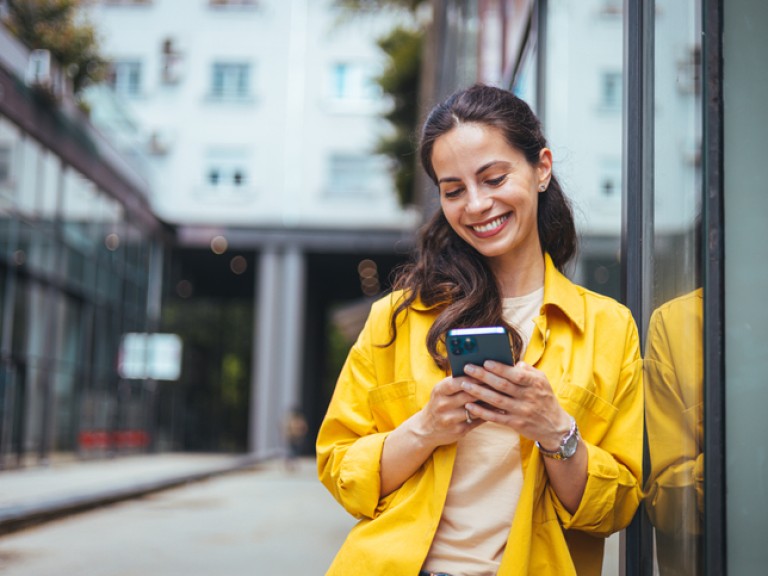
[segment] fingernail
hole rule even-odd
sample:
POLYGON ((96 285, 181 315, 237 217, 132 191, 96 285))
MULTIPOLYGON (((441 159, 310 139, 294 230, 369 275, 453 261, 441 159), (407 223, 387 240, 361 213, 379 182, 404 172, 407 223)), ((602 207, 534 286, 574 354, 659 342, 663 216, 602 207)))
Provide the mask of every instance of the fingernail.
POLYGON ((465 365, 464 370, 466 373, 475 373, 478 369, 479 368, 474 365, 470 364, 466 364, 468 365, 465 365))

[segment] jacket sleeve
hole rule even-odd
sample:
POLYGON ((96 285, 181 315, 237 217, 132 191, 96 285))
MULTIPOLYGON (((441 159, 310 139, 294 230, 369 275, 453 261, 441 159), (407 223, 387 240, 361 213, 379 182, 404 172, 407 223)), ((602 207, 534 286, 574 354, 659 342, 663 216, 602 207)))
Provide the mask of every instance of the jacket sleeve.
POLYGON ((588 453, 588 477, 581 502, 575 513, 571 514, 558 499, 553 488, 549 488, 558 517, 565 529, 575 529, 599 536, 607 536, 626 527, 631 521, 642 499, 643 408, 642 361, 640 354, 639 339, 634 321, 628 315, 623 349, 616 351, 624 357, 613 396, 607 399, 615 410, 615 415, 602 436, 591 443, 587 429, 583 441, 588 453))
POLYGON ((334 393, 317 438, 317 462, 319 478, 333 496, 349 513, 358 518, 374 517, 380 498, 380 459, 387 432, 378 431, 369 403, 369 391, 378 383, 372 355, 372 319, 370 318, 350 352, 338 379, 334 393))
MULTIPOLYGON (((657 311, 650 321, 645 363, 646 416, 650 453, 651 468, 647 483, 646 506, 651 520, 657 530, 680 537, 700 533, 703 495, 703 456, 697 428, 700 424, 701 412, 701 358, 694 352, 676 362, 670 340, 676 338, 683 340, 683 334, 675 334, 686 327, 677 325, 671 326, 668 332, 663 312, 657 311)), ((686 339, 686 352, 698 349, 690 339, 686 339)), ((674 324, 691 319, 673 318, 674 324)))

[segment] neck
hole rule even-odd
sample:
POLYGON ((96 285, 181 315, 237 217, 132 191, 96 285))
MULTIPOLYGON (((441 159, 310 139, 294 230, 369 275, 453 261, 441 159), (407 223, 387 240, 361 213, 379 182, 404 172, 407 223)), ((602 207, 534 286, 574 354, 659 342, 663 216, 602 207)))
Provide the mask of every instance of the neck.
POLYGON ((499 285, 502 298, 519 297, 530 293, 542 287, 544 283, 545 262, 543 254, 539 252, 521 258, 518 254, 513 258, 501 258, 492 260, 490 264, 499 285))

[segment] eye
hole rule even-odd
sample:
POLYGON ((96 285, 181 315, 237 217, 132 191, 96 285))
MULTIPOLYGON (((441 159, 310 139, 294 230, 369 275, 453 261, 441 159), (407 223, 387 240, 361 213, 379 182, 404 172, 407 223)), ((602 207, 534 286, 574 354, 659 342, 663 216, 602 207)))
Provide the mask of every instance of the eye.
POLYGON ((500 185, 506 180, 507 176, 505 173, 504 175, 494 178, 486 180, 486 183, 491 186, 495 187, 500 185))
POLYGON ((459 196, 464 190, 463 186, 458 188, 455 188, 443 191, 442 193, 445 198, 448 199, 455 198, 459 196))

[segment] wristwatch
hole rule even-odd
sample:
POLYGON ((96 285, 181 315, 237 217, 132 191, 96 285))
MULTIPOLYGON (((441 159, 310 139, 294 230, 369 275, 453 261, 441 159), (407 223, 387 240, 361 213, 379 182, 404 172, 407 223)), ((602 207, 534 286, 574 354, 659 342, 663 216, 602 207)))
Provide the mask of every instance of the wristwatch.
POLYGON ((577 449, 580 437, 578 428, 575 419, 571 417, 571 425, 568 433, 563 438, 559 449, 554 451, 548 450, 542 447, 538 441, 534 442, 536 446, 542 455, 557 460, 565 460, 573 456, 577 449))

